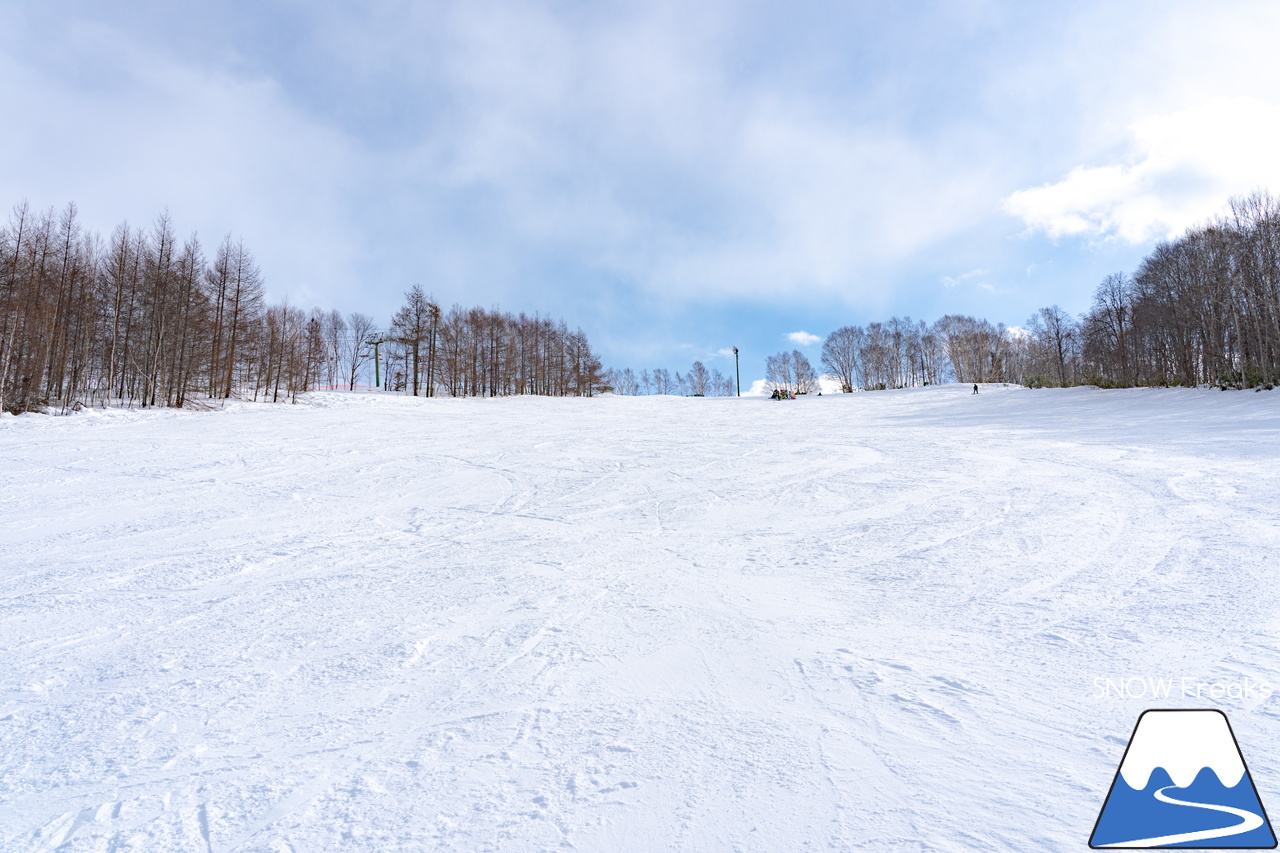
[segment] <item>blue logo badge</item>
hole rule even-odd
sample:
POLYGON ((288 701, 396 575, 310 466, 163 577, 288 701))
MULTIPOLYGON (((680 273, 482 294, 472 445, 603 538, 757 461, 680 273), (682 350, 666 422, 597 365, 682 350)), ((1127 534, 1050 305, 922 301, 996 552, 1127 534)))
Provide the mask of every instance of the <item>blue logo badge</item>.
POLYGON ((1095 849, 1129 848, 1270 849, 1278 844, 1226 716, 1218 710, 1146 710, 1139 718, 1088 844, 1095 849))

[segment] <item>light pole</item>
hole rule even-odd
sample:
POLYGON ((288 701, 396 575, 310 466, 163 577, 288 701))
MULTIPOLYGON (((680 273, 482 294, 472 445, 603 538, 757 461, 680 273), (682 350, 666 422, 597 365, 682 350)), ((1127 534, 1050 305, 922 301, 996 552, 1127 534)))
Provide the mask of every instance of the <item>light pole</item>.
POLYGON ((739 363, 739 349, 734 345, 733 350, 735 358, 735 372, 737 388, 737 396, 741 396, 740 372, 739 363))

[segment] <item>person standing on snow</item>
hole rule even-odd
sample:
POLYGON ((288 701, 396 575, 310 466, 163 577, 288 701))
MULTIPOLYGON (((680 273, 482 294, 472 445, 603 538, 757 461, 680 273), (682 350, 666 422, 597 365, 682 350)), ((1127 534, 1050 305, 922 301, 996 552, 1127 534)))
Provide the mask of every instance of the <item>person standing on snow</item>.
POLYGON ((977 384, 974 384, 972 393, 975 395, 979 393, 979 389, 977 384))

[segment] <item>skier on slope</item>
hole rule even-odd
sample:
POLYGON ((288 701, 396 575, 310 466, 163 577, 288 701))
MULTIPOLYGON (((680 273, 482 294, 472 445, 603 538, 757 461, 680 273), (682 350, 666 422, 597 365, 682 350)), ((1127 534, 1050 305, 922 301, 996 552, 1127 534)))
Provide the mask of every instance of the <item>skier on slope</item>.
POLYGON ((972 393, 975 395, 979 393, 979 388, 977 384, 974 384, 972 393))

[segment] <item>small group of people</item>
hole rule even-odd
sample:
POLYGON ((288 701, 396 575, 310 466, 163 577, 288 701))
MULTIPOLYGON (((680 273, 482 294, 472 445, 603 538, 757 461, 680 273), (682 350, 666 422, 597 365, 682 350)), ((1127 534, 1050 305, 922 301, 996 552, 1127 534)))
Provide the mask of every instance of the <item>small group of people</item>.
POLYGON ((783 399, 796 399, 795 394, 785 389, 775 389, 770 398, 776 400, 783 399))

